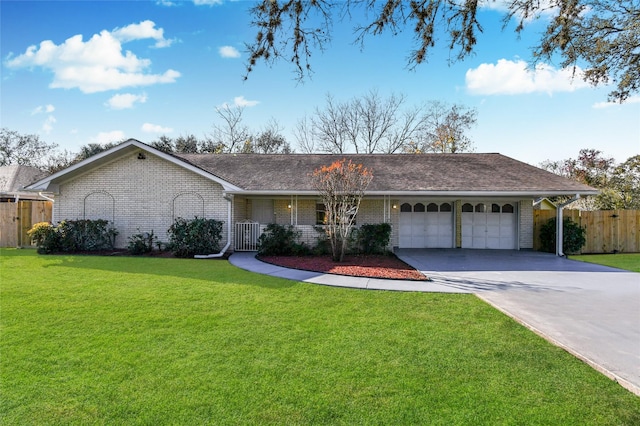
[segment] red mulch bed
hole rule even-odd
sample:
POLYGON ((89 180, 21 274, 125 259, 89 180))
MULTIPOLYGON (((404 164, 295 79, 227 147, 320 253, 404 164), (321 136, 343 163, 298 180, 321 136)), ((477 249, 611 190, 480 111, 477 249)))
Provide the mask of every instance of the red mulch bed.
POLYGON ((259 260, 269 263, 285 267, 318 272, 342 275, 377 278, 409 280, 429 280, 426 276, 421 273, 392 255, 356 255, 352 256, 345 256, 344 261, 339 263, 332 261, 331 256, 259 256, 259 260))

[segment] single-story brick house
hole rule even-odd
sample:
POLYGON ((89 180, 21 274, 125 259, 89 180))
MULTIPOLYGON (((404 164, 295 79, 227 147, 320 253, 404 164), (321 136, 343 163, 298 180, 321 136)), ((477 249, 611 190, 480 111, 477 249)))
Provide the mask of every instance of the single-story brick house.
POLYGON ((29 185, 28 190, 50 192, 55 199, 53 214, 54 223, 65 219, 108 219, 119 230, 116 246, 126 247, 129 237, 135 233, 154 231, 161 241, 168 241, 167 230, 176 218, 204 217, 225 221, 224 242, 226 250, 254 250, 257 237, 268 223, 291 224, 301 230, 305 240, 313 244, 318 235, 314 228, 324 219, 324 208, 308 177, 315 169, 343 158, 365 166, 372 170, 374 177, 367 190, 356 219, 356 224, 389 222, 392 226, 391 247, 410 248, 532 249, 533 245, 533 203, 537 198, 560 195, 583 196, 598 193, 595 189, 499 154, 339 154, 168 154, 133 139, 119 145, 29 185))

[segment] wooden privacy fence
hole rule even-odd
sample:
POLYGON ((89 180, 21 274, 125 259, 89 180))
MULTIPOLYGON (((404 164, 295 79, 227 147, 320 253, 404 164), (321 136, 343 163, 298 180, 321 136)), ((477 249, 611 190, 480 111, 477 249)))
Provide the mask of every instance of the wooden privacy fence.
POLYGON ((36 223, 41 222, 51 222, 52 218, 52 202, 48 201, 20 201, 16 202, 0 203, 0 247, 17 247, 30 246, 31 242, 26 232, 36 223))
MULTIPOLYGON (((581 226, 586 227, 586 242, 582 249, 582 253, 608 253, 623 252, 627 253, 640 252, 640 210, 610 210, 590 211, 570 210, 564 209, 563 214, 564 219, 568 217, 581 226)), ((534 210, 534 250, 540 250, 541 245, 540 238, 540 230, 541 226, 556 215, 556 210, 534 210)))

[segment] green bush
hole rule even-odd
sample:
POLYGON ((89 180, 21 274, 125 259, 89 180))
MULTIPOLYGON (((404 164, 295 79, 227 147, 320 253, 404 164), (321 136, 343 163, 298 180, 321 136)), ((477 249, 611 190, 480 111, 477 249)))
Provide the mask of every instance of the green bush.
POLYGON ((309 253, 307 246, 299 242, 300 232, 290 225, 281 225, 273 223, 267 226, 264 232, 260 235, 258 243, 258 255, 282 255, 286 256, 295 255, 304 255, 309 253))
POLYGON ((381 223, 377 224, 362 224, 357 231, 357 235, 356 242, 358 250, 362 253, 369 254, 383 254, 387 252, 392 230, 390 223, 381 223))
MULTIPOLYGON (((565 218, 563 221, 563 251, 568 254, 580 253, 581 248, 583 247, 586 241, 586 228, 579 225, 570 218, 565 218)), ((540 232, 541 250, 546 252, 555 253, 556 249, 556 218, 550 219, 541 227, 540 232)))
POLYGON ((127 248, 129 253, 133 255, 139 255, 149 253, 153 250, 154 243, 156 242, 156 238, 153 231, 149 232, 151 233, 146 232, 140 233, 140 232, 129 237, 128 247, 127 248))
POLYGON ((60 251, 67 252, 93 251, 114 249, 115 239, 118 233, 114 228, 109 226, 109 221, 101 219, 93 220, 83 219, 85 220, 75 220, 63 221, 58 225, 57 230, 60 237, 60 251))
POLYGON ((116 229, 110 226, 107 220, 97 219, 99 220, 76 220, 62 221, 56 226, 45 223, 41 223, 35 224, 29 232, 30 237, 35 241, 38 248, 38 252, 44 254, 58 252, 69 252, 96 251, 109 249, 113 249, 115 242, 115 238, 118 233, 116 229))
POLYGON ((34 243, 36 244, 38 253, 43 254, 48 254, 59 250, 59 237, 55 227, 51 224, 47 222, 40 222, 33 225, 33 226, 27 233, 34 243))
POLYGON ((218 253, 220 249, 220 242, 222 238, 223 222, 212 219, 196 218, 192 220, 186 220, 178 217, 168 230, 169 234, 169 242, 168 247, 176 257, 192 257, 195 255, 204 255, 218 253))

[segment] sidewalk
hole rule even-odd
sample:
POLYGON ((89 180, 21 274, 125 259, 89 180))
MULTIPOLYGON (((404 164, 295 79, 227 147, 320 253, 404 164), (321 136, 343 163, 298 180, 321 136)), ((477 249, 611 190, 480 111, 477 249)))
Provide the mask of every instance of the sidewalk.
POLYGON ((417 281, 382 279, 346 276, 306 271, 286 268, 262 262, 255 258, 255 252, 235 252, 229 257, 229 262, 235 266, 249 271, 276 277, 316 284, 339 287, 376 290, 401 291, 424 292, 453 293, 471 293, 471 291, 441 284, 431 281, 417 281))

